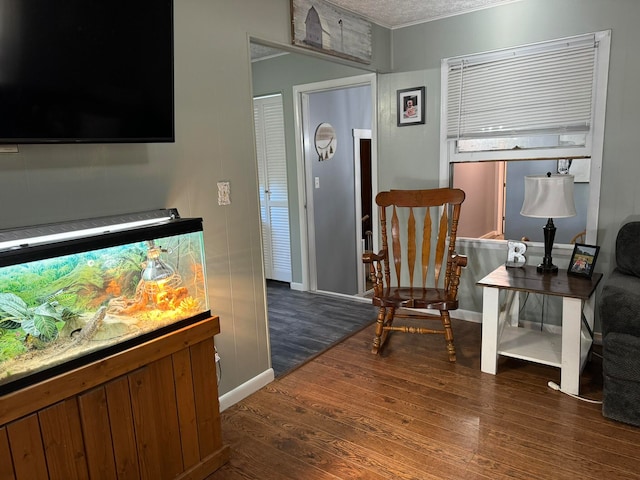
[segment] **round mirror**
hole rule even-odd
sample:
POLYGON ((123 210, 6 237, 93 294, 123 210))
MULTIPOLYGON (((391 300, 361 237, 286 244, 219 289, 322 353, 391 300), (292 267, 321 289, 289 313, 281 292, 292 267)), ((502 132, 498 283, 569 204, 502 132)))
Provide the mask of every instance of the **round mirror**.
POLYGON ((319 156, 319 161, 323 161, 332 158, 336 151, 337 141, 334 127, 328 123, 321 123, 316 129, 314 141, 316 150, 319 156))

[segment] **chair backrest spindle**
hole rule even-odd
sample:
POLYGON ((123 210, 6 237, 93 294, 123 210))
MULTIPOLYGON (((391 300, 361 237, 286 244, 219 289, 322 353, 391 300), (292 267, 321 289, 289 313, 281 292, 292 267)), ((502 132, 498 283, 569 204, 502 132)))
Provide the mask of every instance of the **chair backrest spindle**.
POLYGON ((431 212, 431 208, 426 208, 423 223, 422 248, 422 286, 424 289, 427 285, 427 278, 429 267, 429 263, 431 255, 431 228, 432 230, 431 212))
POLYGON ((407 258, 409 270, 410 286, 413 287, 414 283, 414 276, 416 256, 416 223, 413 208, 409 208, 409 216, 407 228, 407 258))
POLYGON ((399 221, 397 213, 397 209, 394 204, 391 223, 392 225, 391 232, 392 230, 392 251, 393 255, 396 278, 399 286, 400 282, 401 269, 402 257, 402 252, 400 242, 400 232, 399 221))
POLYGON ((447 210, 446 206, 442 210, 439 227, 436 250, 436 256, 434 268, 435 268, 435 285, 438 285, 439 281, 444 257, 445 247, 445 242, 447 238, 448 228, 448 219, 447 210))

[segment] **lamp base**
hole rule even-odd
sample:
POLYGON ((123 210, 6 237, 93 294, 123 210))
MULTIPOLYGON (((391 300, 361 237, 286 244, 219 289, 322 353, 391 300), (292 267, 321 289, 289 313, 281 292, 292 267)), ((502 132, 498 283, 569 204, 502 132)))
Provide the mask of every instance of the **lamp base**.
POLYGON ((537 272, 540 273, 557 273, 558 271, 558 267, 552 264, 547 265, 547 264, 542 263, 537 266, 537 272))
POLYGON ((543 227, 544 241, 544 246, 545 252, 542 263, 538 265, 537 272, 542 273, 558 273, 558 267, 553 264, 551 255, 556 229, 554 224, 552 218, 548 218, 547 224, 543 227))

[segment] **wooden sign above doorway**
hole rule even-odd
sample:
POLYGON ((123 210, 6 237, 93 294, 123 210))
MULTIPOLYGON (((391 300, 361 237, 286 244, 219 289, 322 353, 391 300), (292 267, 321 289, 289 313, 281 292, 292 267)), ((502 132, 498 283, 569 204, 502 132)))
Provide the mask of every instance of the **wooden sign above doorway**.
POLYGON ((334 6, 322 0, 291 0, 292 44, 324 53, 367 64, 371 63, 372 48, 371 35, 371 23, 358 16, 334 6))

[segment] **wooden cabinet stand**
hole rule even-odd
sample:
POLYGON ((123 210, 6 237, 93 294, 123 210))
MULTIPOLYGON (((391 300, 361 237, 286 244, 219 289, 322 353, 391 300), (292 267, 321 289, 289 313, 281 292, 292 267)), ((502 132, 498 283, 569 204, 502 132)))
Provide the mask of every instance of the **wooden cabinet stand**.
POLYGON ((219 331, 219 317, 212 317, 140 345, 55 377, 0 397, 0 480, 145 479, 153 480, 174 479, 204 479, 229 459, 229 447, 222 444, 213 338, 219 331))

